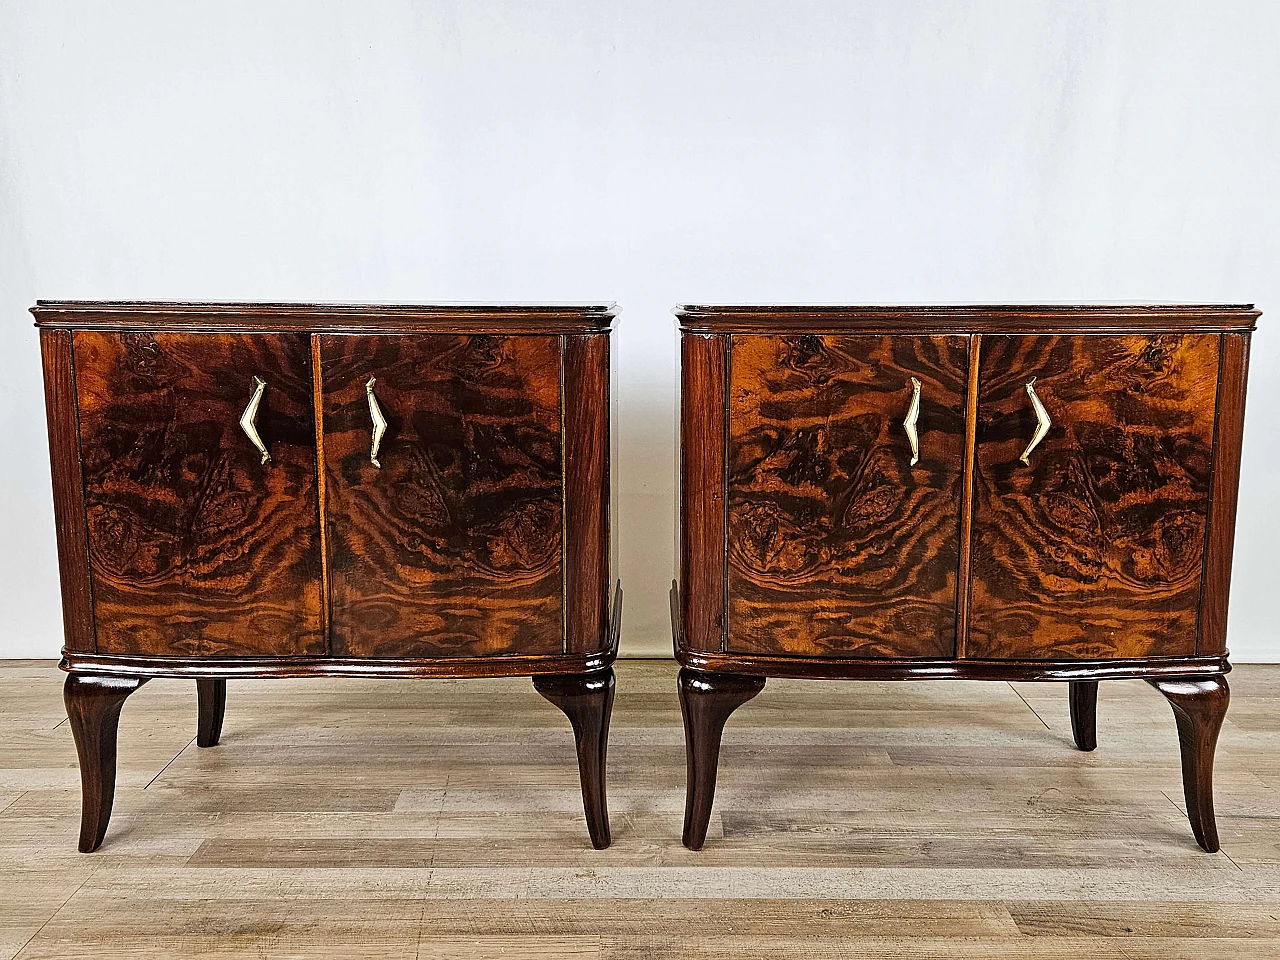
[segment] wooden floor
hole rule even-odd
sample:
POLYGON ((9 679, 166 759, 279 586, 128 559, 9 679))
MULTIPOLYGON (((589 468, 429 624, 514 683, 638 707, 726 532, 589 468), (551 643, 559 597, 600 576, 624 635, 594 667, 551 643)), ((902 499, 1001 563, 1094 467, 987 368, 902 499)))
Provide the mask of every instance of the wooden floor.
POLYGON ((1098 752, 1084 755, 1071 747, 1065 685, 962 682, 846 683, 775 681, 731 719, 722 756, 720 789, 706 849, 697 855, 680 847, 685 758, 672 662, 621 662, 610 749, 613 848, 593 852, 583 823, 569 724, 524 681, 232 681, 221 747, 195 748, 195 690, 192 681, 155 681, 128 700, 121 723, 120 780, 114 818, 100 853, 75 853, 80 796, 74 749, 61 704, 61 676, 51 663, 11 662, 0 670, 0 958, 253 956, 406 958, 751 957, 1265 958, 1280 956, 1280 667, 1240 667, 1232 675, 1233 699, 1219 749, 1216 786, 1223 853, 1208 856, 1196 847, 1183 814, 1173 715, 1158 693, 1138 681, 1101 684, 1098 752))

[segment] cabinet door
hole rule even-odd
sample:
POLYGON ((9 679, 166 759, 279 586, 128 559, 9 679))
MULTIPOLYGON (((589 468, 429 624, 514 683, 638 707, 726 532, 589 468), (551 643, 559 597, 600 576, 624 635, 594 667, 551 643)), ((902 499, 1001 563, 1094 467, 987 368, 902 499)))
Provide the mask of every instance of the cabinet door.
POLYGON ((946 657, 953 654, 968 345, 967 337, 733 336, 730 348, 728 474, 728 650, 745 653, 861 657, 946 657), (904 422, 913 400, 913 377, 921 385, 917 426, 919 459, 915 465, 904 422))
POLYGON ((307 339, 300 335, 75 332, 73 341, 97 652, 127 655, 235 656, 323 654, 325 646, 320 597, 321 580, 312 387, 307 339), (239 422, 255 391, 255 376, 265 383, 257 406, 256 429, 271 458, 265 463, 239 422))
POLYGON ((555 654, 563 651, 560 357, 558 336, 336 335, 320 338, 324 418, 322 445, 325 467, 332 648, 336 655, 391 658, 555 654), (375 402, 387 425, 373 464, 369 382, 375 402))
POLYGON ((1075 659, 1194 655, 1209 493, 1219 347, 1218 335, 1140 335, 1136 336, 984 336, 981 343, 968 655, 977 658, 1075 659), (1033 388, 1052 426, 1024 463, 1019 460, 1036 430, 1037 416, 1025 385, 1034 377, 1033 388))

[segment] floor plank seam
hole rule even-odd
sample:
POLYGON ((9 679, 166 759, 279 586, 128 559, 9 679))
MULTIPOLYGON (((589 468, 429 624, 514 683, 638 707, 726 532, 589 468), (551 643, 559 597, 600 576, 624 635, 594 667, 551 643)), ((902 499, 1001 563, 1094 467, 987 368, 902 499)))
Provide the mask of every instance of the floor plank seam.
POLYGON ((150 787, 168 768, 175 761, 189 748, 196 742, 194 736, 190 741, 179 750, 144 787, 144 790, 150 787))
POLYGON ((101 867, 95 865, 84 879, 67 897, 62 903, 21 946, 18 951, 13 954, 13 960, 21 960, 21 956, 27 949, 40 935, 43 931, 67 906, 83 888, 96 874, 101 867))
POLYGON ((1045 720, 1015 687, 1011 683, 1007 683, 1007 685, 1042 724, 1046 730, 1052 730, 1050 726, 1045 720))

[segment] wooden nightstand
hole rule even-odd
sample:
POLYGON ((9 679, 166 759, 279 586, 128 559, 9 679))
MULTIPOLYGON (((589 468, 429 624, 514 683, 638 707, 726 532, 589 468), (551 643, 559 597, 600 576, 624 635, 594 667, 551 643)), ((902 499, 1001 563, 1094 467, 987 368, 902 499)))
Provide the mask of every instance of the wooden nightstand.
POLYGON ((576 737, 588 827, 596 848, 610 843, 605 792, 605 761, 622 590, 610 604, 610 306, 439 306, 42 302, 33 308, 42 344, 64 611, 66 702, 81 761, 84 800, 80 850, 93 851, 103 841, 113 801, 118 717, 126 697, 152 676, 197 678, 200 746, 218 743, 228 678, 339 675, 374 677, 532 676, 536 690, 568 714, 576 737))
POLYGON ((679 307, 682 339, 680 566, 672 607, 690 771, 683 842, 697 850, 704 842, 711 810, 722 727, 733 710, 761 691, 767 678, 1068 680, 1076 745, 1093 750, 1097 681, 1112 678, 1146 678, 1172 702, 1182 747, 1184 785, 1191 827, 1204 850, 1218 850, 1211 786, 1212 756, 1228 702, 1226 623, 1250 333, 1259 314, 1248 306, 926 307, 679 307))

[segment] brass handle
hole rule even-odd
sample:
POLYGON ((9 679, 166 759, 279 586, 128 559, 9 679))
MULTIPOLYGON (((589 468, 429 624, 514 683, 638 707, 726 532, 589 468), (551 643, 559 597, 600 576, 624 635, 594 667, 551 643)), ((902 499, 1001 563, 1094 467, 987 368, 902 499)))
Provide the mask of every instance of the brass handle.
POLYGON ((256 420, 259 406, 266 387, 266 382, 255 375, 253 379, 254 388, 250 399, 239 421, 239 426, 254 446, 261 454, 261 464, 266 465, 271 459, 270 454, 258 433, 256 427, 256 420))
POLYGON ((375 467, 380 469, 380 463, 378 459, 380 444, 387 427, 387 422, 381 411, 374 393, 375 378, 371 376, 366 385, 366 391, 369 410, 372 422, 372 434, 370 460, 375 467))
POLYGON ((919 459, 919 445, 917 427, 921 401, 921 383, 916 377, 910 377, 913 390, 912 398, 903 424, 904 430, 909 440, 912 454, 910 465, 915 466, 919 459))
POLYGON ((1032 438, 1019 459, 1024 465, 1029 465, 1029 456, 1036 447, 1047 434, 1051 425, 1051 420, 1044 406, 1038 397, 1034 388, 1035 376, 1025 384, 1025 388, 1031 403, 1037 419, 1037 426, 1032 438))

